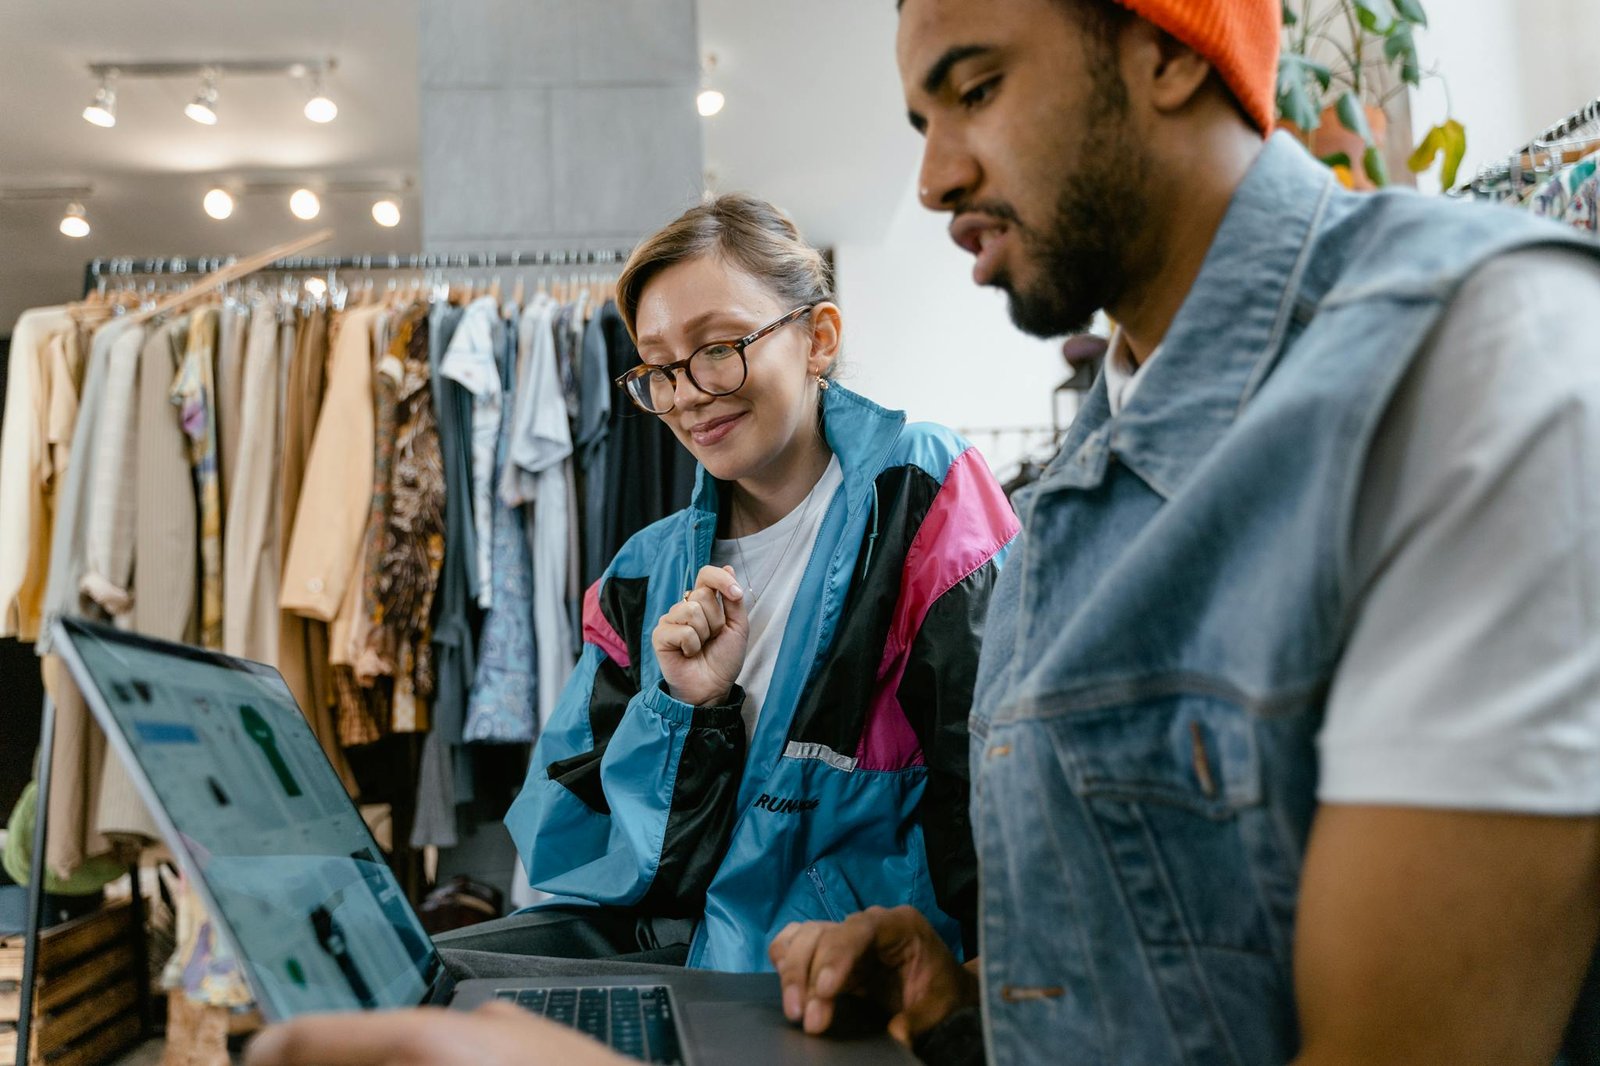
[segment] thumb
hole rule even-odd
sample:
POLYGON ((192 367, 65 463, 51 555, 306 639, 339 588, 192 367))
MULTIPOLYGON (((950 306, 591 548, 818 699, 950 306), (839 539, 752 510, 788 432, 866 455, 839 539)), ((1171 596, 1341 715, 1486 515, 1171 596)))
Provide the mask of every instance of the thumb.
MULTIPOLYGON (((723 605, 726 623, 734 628, 737 632, 745 633, 749 632, 747 601, 751 591, 746 587, 741 586, 743 594, 736 599, 729 596, 723 596, 723 605)), ((738 575, 731 565, 723 567, 731 575, 737 579, 738 575)))

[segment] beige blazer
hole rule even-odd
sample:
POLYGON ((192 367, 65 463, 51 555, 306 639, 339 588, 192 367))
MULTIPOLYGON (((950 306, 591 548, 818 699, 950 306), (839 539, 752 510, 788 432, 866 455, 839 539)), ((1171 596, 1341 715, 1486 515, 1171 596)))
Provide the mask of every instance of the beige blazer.
POLYGON ((280 607, 325 622, 336 617, 355 571, 372 499, 374 425, 370 319, 383 309, 364 306, 343 314, 333 325, 327 389, 307 463, 283 578, 280 607))
POLYGON ((99 418, 100 424, 95 440, 85 521, 85 564, 79 587, 81 594, 98 604, 113 620, 128 615, 132 608, 132 583, 135 543, 138 401, 136 387, 145 331, 135 328, 119 336, 111 348, 98 410, 83 413, 85 417, 99 418))
POLYGON ((187 343, 188 318, 171 321, 151 332, 141 353, 138 380, 139 431, 136 439, 134 549, 136 570, 133 627, 137 632, 167 640, 192 642, 197 635, 196 587, 198 519, 192 469, 178 408, 171 403, 170 390, 187 343))
MULTIPOLYGON (((227 653, 277 665, 279 629, 278 608, 279 565, 274 512, 279 503, 279 424, 280 391, 278 323, 272 306, 258 303, 251 318, 239 379, 239 405, 233 416, 238 430, 227 480, 227 505, 224 534, 224 649, 227 653)), ((224 392, 224 411, 228 405, 226 376, 218 389, 224 392)))
POLYGON ((46 350, 51 334, 70 328, 70 320, 64 308, 54 307, 26 311, 15 325, 9 354, 4 415, 0 430, 0 535, 0 636, 15 636, 30 642, 37 639, 51 548, 51 519, 46 485, 51 462, 47 434, 49 400, 46 350))

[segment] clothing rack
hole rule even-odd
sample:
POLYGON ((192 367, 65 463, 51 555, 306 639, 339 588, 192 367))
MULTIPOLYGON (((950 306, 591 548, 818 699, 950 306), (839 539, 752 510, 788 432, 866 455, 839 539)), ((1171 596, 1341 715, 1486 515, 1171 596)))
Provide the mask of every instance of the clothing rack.
POLYGON ((1593 127, 1600 127, 1600 97, 1597 97, 1562 120, 1548 127, 1527 143, 1509 154, 1503 162, 1482 166, 1471 181, 1453 190, 1453 195, 1467 195, 1492 191, 1496 187, 1514 179, 1519 181, 1525 175, 1543 173, 1537 157, 1553 148, 1564 147, 1562 143, 1593 127))
MULTIPOLYGON (((458 270, 538 268, 621 264, 632 254, 630 249, 549 249, 539 251, 447 253, 382 253, 342 256, 287 256, 273 261, 259 270, 283 273, 337 270, 458 270)), ((188 274, 202 274, 221 269, 237 261, 235 256, 171 257, 98 257, 85 264, 86 288, 93 288, 98 279, 142 275, 182 276, 188 274)))

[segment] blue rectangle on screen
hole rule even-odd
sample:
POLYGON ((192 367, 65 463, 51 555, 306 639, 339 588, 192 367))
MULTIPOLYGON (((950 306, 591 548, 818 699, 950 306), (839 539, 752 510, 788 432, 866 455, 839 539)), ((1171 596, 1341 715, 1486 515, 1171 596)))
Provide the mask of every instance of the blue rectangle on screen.
POLYGON ((199 738, 193 728, 186 724, 162 722, 136 721, 134 725, 136 733, 141 740, 153 744, 199 744, 199 738))

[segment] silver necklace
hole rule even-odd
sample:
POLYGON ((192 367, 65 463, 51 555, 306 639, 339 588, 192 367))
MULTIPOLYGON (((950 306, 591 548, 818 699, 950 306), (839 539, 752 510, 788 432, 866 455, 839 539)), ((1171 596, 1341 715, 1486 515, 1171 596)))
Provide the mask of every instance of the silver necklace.
MULTIPOLYGON (((818 484, 813 487, 804 500, 792 531, 781 552, 763 580, 758 585, 747 578, 745 585, 750 595, 752 608, 789 554, 801 529, 805 528, 805 517, 821 483, 820 478, 818 484)), ((732 538, 735 552, 738 559, 740 574, 752 576, 746 563, 740 542, 742 538, 732 538)))

